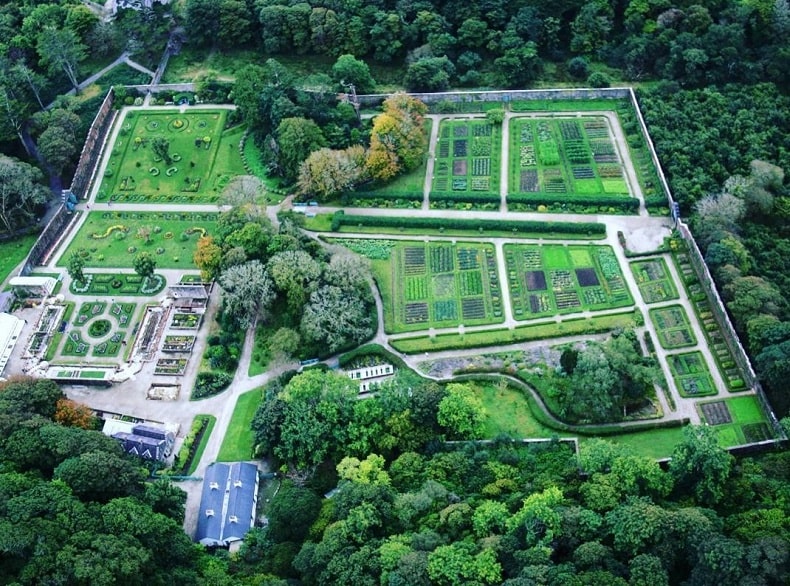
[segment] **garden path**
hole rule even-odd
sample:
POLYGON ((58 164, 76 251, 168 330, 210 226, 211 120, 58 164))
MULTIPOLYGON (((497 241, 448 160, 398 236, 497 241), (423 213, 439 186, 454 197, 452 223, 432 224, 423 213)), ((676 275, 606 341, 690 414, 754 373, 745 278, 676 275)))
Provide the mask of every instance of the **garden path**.
POLYGON ((429 210, 429 198, 433 180, 435 164, 435 156, 441 119, 445 117, 441 115, 428 114, 426 117, 432 120, 431 132, 429 139, 429 150, 427 162, 423 192, 424 197, 421 210, 429 210))

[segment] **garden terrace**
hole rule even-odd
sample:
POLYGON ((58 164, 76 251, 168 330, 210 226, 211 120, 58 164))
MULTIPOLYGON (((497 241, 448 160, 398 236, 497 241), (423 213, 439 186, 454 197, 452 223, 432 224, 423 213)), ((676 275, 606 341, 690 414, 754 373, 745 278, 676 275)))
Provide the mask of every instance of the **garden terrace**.
POLYGON ((147 307, 134 345, 135 354, 140 355, 145 360, 151 360, 153 357, 158 344, 168 312, 162 307, 147 307))
POLYGON ((662 348, 669 350, 697 345, 697 340, 692 330, 688 317, 684 308, 679 305, 674 305, 668 307, 651 309, 649 313, 650 318, 654 325, 662 348))
POLYGON ((608 120, 602 117, 564 118, 515 118, 510 119, 510 181, 508 202, 516 208, 537 209, 541 211, 558 211, 632 213, 638 208, 638 200, 631 198, 624 167, 611 136, 608 120))
POLYGON ((567 313, 576 313, 587 310, 601 310, 629 306, 634 303, 623 278, 618 261, 611 247, 598 245, 571 246, 561 245, 535 245, 507 244, 504 248, 509 288, 514 318, 518 320, 532 319, 567 313))
MULTIPOLYGON (((495 251, 491 244, 432 242, 428 243, 401 241, 388 247, 391 253, 388 258, 372 260, 372 266, 385 306, 385 328, 387 332, 400 332, 432 328, 495 323, 503 321, 502 299, 497 270, 495 251)), ((376 256, 383 256, 378 248, 370 247, 376 256)))
MULTIPOLYGON (((58 266, 65 267, 71 254, 79 254, 84 258, 86 268, 133 268, 133 262, 137 253, 148 250, 155 258, 157 268, 178 268, 191 269, 196 268, 193 262, 193 256, 199 238, 212 232, 215 228, 218 214, 193 212, 91 212, 58 261, 58 266)), ((129 277, 114 276, 124 284, 130 285, 129 277)), ((112 278, 106 285, 109 294, 113 295, 112 278)), ((147 288, 145 293, 141 284, 139 294, 151 295, 147 288)), ((87 293, 88 289, 77 288, 74 292, 87 293)))
POLYGON ((461 120, 445 119, 440 122, 438 140, 435 150, 434 173, 430 193, 431 207, 444 207, 463 202, 470 203, 475 207, 498 209, 500 201, 499 188, 501 153, 501 127, 486 120, 461 120))
POLYGON ((641 295, 645 303, 649 304, 672 300, 680 298, 671 275, 663 258, 653 258, 655 259, 642 260, 630 263, 631 270, 635 278, 641 295))
POLYGON ((773 435, 756 396, 750 395, 724 400, 698 403, 697 407, 703 421, 707 424, 714 427, 719 436, 719 441, 722 446, 731 446, 757 442, 772 439, 773 435))
POLYGON ((682 397, 692 398, 717 394, 717 390, 710 375, 710 371, 701 352, 695 351, 686 353, 668 355, 667 360, 678 391, 682 397))
POLYGON ((246 173, 238 146, 243 134, 242 127, 225 130, 228 109, 192 109, 187 112, 175 109, 169 111, 128 110, 125 117, 118 121, 120 128, 115 142, 109 150, 107 167, 97 195, 97 201, 161 203, 184 203, 217 202, 222 190, 233 177, 246 173), (154 150, 155 139, 165 139, 169 143, 166 159, 154 150))
MULTIPOLYGON (((131 324, 136 307, 134 303, 109 303, 105 301, 95 301, 80 304, 72 323, 72 328, 67 331, 62 348, 54 348, 53 355, 59 350, 61 356, 87 358, 91 356, 97 358, 114 358, 119 356, 123 347, 128 340, 131 324)), ((51 344, 59 346, 60 338, 53 338, 51 344)))

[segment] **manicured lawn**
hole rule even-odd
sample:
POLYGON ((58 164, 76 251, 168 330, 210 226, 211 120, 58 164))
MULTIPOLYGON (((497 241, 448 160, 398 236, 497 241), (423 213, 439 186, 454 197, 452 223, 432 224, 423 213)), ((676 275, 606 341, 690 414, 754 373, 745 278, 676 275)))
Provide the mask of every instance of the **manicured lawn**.
POLYGON ((222 443, 217 457, 217 461, 238 461, 251 459, 254 446, 254 436, 251 426, 254 415, 261 401, 262 392, 259 388, 242 394, 238 397, 231 420, 222 443))
POLYGON ((633 304, 633 300, 627 288, 616 257, 610 246, 515 245, 509 244, 504 247, 513 314, 516 319, 524 320, 589 310, 598 310, 629 306, 633 304))
POLYGON ((734 420, 740 423, 751 423, 765 421, 765 417, 761 408, 759 402, 755 396, 752 395, 735 398, 728 400, 728 407, 733 416, 734 420))
POLYGON ((640 455, 658 459, 671 457, 675 446, 683 440, 683 427, 675 427, 673 428, 660 429, 610 436, 606 436, 607 440, 615 444, 626 446, 634 453, 640 455))
POLYGON ((377 260, 372 266, 385 303, 385 330, 391 333, 441 327, 495 323, 503 321, 502 304, 493 246, 484 244, 436 242, 399 242, 390 249, 391 253, 389 260, 377 260))
POLYGON ((720 444, 724 447, 728 447, 766 440, 773 438, 773 432, 768 423, 757 398, 753 395, 731 399, 698 403, 698 409, 704 421, 716 430, 720 444))
POLYGON ((559 322, 550 322, 520 326, 513 329, 501 328, 478 332, 471 332, 463 334, 441 334, 432 338, 426 335, 394 340, 390 343, 395 349, 408 354, 466 348, 482 347, 507 344, 514 344, 519 342, 577 335, 597 333, 634 327, 634 312, 601 316, 595 316, 585 319, 574 318, 559 322))
POLYGON ((650 304, 669 300, 678 299, 679 295, 674 282, 667 268, 666 263, 662 257, 654 259, 632 262, 630 267, 639 287, 640 293, 646 303, 650 304))
POLYGON ((172 203, 214 202, 232 177, 246 173, 238 147, 244 128, 238 127, 224 130, 228 109, 191 109, 183 113, 177 108, 165 111, 150 111, 130 110, 120 122, 120 132, 110 151, 110 160, 97 197, 97 201, 172 203), (170 160, 164 159, 154 152, 152 144, 159 138, 165 138, 169 144, 168 155, 170 160))
POLYGON ((493 438, 500 434, 507 434, 515 438, 548 438, 555 435, 568 436, 569 434, 556 431, 540 423, 531 412, 529 405, 521 390, 508 386, 484 383, 477 383, 477 390, 486 411, 485 428, 485 437, 493 438))
POLYGON ((0 256, 0 282, 4 281, 16 267, 25 259, 31 248, 36 241, 38 236, 37 234, 33 234, 9 241, 0 242, 0 250, 3 252, 0 256))
POLYGON ((191 475, 195 472, 204 452, 216 422, 216 417, 208 414, 201 414, 196 416, 196 418, 202 418, 207 419, 208 423, 204 431, 199 444, 190 463, 188 470, 186 471, 186 475, 191 475))
POLYGON ((58 266, 65 267, 72 252, 83 250, 87 268, 132 268, 135 255, 142 251, 149 251, 156 258, 157 268, 175 268, 194 269, 193 256, 198 239, 205 234, 209 234, 216 228, 217 213, 175 212, 91 212, 86 220, 58 261, 58 266), (140 228, 150 231, 148 243, 141 237, 140 228))

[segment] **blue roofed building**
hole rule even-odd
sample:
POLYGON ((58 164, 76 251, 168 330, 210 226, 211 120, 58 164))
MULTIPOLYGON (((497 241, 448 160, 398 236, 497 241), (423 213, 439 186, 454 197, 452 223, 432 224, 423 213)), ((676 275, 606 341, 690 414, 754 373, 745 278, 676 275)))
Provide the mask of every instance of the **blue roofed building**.
POLYGON ((213 463, 206 469, 197 524, 196 541, 206 546, 228 546, 243 539, 246 533, 254 526, 256 511, 259 480, 257 467, 252 463, 238 462, 234 463, 213 463))

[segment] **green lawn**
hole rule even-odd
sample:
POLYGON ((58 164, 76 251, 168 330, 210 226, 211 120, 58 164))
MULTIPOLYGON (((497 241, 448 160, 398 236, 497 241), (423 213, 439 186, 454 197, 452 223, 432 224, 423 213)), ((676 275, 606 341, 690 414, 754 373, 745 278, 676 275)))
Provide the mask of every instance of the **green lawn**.
POLYGON ((586 100, 562 99, 545 99, 541 100, 515 100, 510 103, 510 109, 514 112, 541 111, 566 111, 570 112, 583 111, 612 111, 624 108, 630 109, 630 105, 628 101, 624 99, 600 99, 596 100, 592 99, 586 100))
POLYGON ((607 436, 606 439, 612 443, 628 447, 633 453, 657 459, 671 457, 673 451, 676 445, 683 440, 683 427, 673 427, 675 428, 658 429, 612 436, 607 436))
POLYGON ((98 201, 169 203, 216 202, 225 185, 235 176, 246 173, 238 146, 243 134, 243 127, 225 128, 228 109, 192 109, 182 113, 177 107, 170 110, 143 111, 130 110, 120 122, 120 132, 110 151, 110 159, 97 196, 98 201), (162 138, 168 141, 168 159, 161 158, 153 149, 154 140, 162 138))
POLYGON ((765 417, 761 408, 759 402, 755 396, 751 395, 730 399, 727 403, 734 420, 739 423, 744 424, 765 421, 765 417))
POLYGON ((248 460, 252 458, 254 445, 254 436, 251 426, 253 418, 262 398, 262 392, 259 388, 242 394, 238 397, 231 420, 222 443, 217 457, 217 461, 233 461, 248 460))
POLYGON ((148 251, 155 256, 157 268, 173 268, 194 269, 193 256, 198 239, 205 234, 210 234, 216 227, 217 213, 173 212, 91 212, 58 262, 58 266, 67 267, 69 255, 82 249, 86 267, 93 268, 133 268, 133 259, 138 252, 148 251), (145 242, 140 233, 141 228, 150 228, 149 243, 145 242))
POLYGON ((38 237, 37 233, 12 240, 0 242, 0 251, 3 251, 0 255, 0 282, 4 281, 10 274, 26 257, 38 237))
POLYGON ((485 426, 485 437, 493 438, 500 434, 507 434, 515 438, 547 438, 557 435, 565 437, 571 435, 563 432, 559 432, 540 423, 533 415, 522 391, 513 387, 486 383, 477 383, 477 390, 486 411, 485 426))
POLYGON ((204 452, 216 422, 216 417, 208 414, 200 414, 195 416, 197 418, 203 418, 208 421, 207 425, 202 436, 199 444, 190 463, 189 467, 186 473, 187 476, 191 475, 195 472, 204 452))

